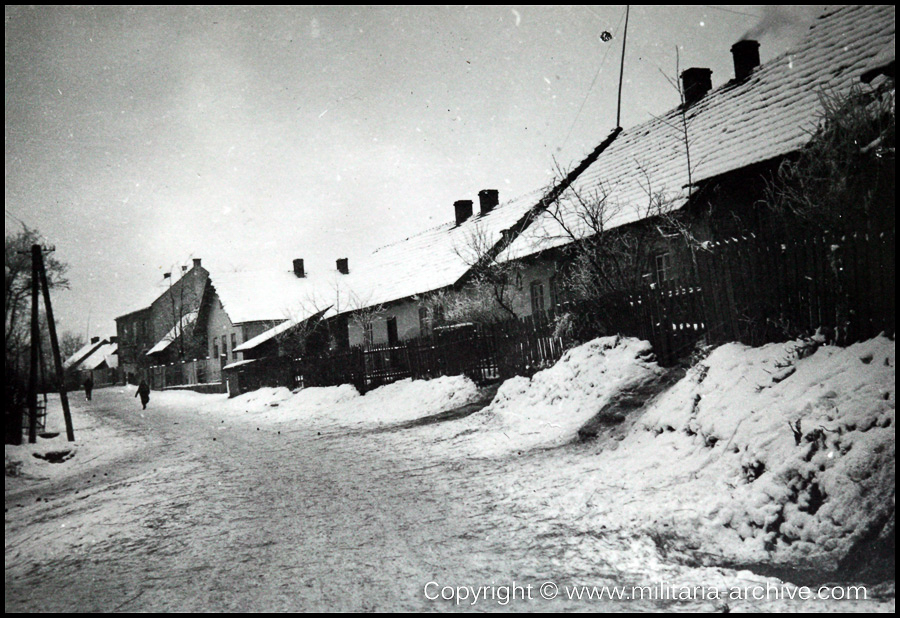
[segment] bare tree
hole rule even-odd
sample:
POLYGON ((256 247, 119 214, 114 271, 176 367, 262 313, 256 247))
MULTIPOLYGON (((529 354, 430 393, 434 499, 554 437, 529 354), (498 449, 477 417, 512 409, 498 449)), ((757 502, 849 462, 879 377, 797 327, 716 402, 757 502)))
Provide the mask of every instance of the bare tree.
POLYGON ((283 329, 275 337, 278 347, 279 355, 295 359, 303 358, 311 352, 318 352, 331 345, 331 335, 327 323, 321 319, 334 304, 325 304, 322 300, 309 295, 293 307, 286 311, 286 321, 279 325, 273 325, 283 329))
POLYGON ((84 346, 86 342, 84 336, 79 333, 74 333, 70 331, 64 331, 60 339, 60 351, 62 359, 66 359, 70 357, 84 346))
POLYGON ((374 323, 384 315, 384 305, 381 303, 371 303, 372 294, 363 296, 356 292, 348 292, 346 308, 350 313, 349 323, 360 329, 363 333, 364 345, 369 346, 372 342, 374 323))
POLYGON ((433 297, 431 304, 435 307, 442 306, 445 319, 454 322, 474 321, 483 322, 512 317, 516 317, 512 302, 512 296, 517 278, 521 273, 522 266, 518 261, 503 260, 495 248, 497 243, 483 225, 476 225, 469 230, 463 243, 454 247, 454 251, 472 272, 464 289, 458 290, 446 290, 433 297))
MULTIPOLYGON (((14 235, 7 235, 5 239, 5 339, 7 367, 20 367, 29 348, 29 312, 32 281, 31 248, 33 244, 40 244, 43 237, 39 232, 23 225, 22 230, 14 235)), ((44 261, 49 288, 68 288, 68 281, 65 276, 68 266, 56 259, 52 254, 47 254, 44 261)))
POLYGON ((194 329, 201 299, 202 290, 198 290, 193 280, 189 281, 187 275, 191 272, 182 267, 182 275, 177 281, 172 282, 173 273, 168 273, 169 285, 164 312, 166 325, 168 330, 165 336, 171 343, 177 343, 178 359, 183 360, 195 354, 198 346, 194 336, 194 329))

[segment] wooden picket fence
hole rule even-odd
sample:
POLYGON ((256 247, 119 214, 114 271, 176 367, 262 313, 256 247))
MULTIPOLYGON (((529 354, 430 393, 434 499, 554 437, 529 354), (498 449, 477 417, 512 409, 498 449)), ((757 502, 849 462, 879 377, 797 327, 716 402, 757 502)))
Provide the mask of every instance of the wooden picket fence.
POLYGON ((768 236, 752 236, 722 240, 697 253, 697 279, 703 291, 703 308, 708 342, 713 343, 736 341, 756 345, 808 335, 821 328, 831 341, 842 345, 872 337, 882 332, 893 335, 895 330, 895 234, 891 231, 874 234, 860 233, 838 237, 822 234, 786 237, 768 236))
MULTIPOLYGON (((287 385, 324 386, 349 383, 364 391, 405 378, 421 379, 449 375, 466 375, 479 384, 532 373, 555 363, 572 343, 614 333, 649 340, 660 363, 669 366, 689 356, 699 341, 714 345, 737 340, 753 346, 808 335, 822 329, 833 343, 846 344, 885 332, 891 336, 895 333, 894 231, 871 235, 859 234, 836 238, 821 233, 786 237, 751 235, 710 242, 694 252, 691 278, 662 282, 583 304, 564 304, 558 311, 487 324, 467 324, 435 329, 435 333, 400 342, 332 352, 293 362, 287 385)), ((256 370, 265 371, 265 358, 256 370)))

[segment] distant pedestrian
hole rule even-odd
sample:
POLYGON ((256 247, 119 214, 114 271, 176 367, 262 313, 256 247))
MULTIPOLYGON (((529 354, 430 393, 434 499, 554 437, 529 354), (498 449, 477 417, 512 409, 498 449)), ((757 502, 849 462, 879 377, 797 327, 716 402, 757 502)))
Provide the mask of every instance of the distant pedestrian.
POLYGON ((148 403, 150 398, 150 388, 146 381, 142 379, 138 387, 135 397, 140 396, 141 401, 142 405, 142 409, 146 409, 148 403))
POLYGON ((92 395, 92 391, 94 383, 91 375, 90 374, 84 382, 83 385, 85 392, 86 400, 91 402, 92 395))

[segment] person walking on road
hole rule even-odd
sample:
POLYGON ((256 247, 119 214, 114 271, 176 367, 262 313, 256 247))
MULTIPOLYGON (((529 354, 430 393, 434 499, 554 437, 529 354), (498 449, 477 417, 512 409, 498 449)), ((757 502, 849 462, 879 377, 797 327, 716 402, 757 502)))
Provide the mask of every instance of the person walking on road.
POLYGON ((93 385, 94 385, 93 380, 90 374, 84 382, 83 385, 85 392, 86 400, 91 401, 93 385))
POLYGON ((140 396, 142 407, 145 411, 150 398, 150 390, 149 386, 146 381, 142 379, 138 387, 135 397, 140 396))

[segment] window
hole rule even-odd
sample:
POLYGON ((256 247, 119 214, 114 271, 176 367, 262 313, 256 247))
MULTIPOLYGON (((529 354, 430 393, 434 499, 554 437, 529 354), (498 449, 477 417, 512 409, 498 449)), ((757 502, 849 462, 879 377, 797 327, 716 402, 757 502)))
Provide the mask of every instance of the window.
POLYGON ((673 273, 671 257, 670 253, 666 252, 655 256, 655 269, 656 283, 659 284, 673 279, 673 273))
POLYGON ((560 303, 558 285, 559 276, 555 274, 549 278, 550 309, 556 310, 560 303))
POLYGON ((237 360, 237 354, 234 350, 235 347, 237 347, 236 334, 237 333, 231 333, 231 340, 232 356, 232 360, 237 360))
POLYGON ((228 354, 227 341, 226 335, 222 335, 221 340, 222 349, 221 349, 223 357, 224 355, 226 358, 228 354))
POLYGON ((531 302, 532 314, 537 314, 544 311, 544 287, 542 281, 535 281, 531 283, 531 302))
POLYGON ((429 333, 428 310, 426 306, 422 306, 418 308, 419 321, 419 325, 420 335, 425 335, 429 333))
POLYGON ((367 322, 363 324, 364 334, 364 344, 367 348, 372 346, 374 342, 373 323, 371 322, 367 322))
POLYGON ((218 359, 219 357, 219 344, 217 339, 213 339, 213 358, 218 359))
POLYGON ((397 317, 392 317, 386 320, 387 328, 387 333, 388 343, 391 345, 395 345, 399 343, 397 320, 397 317))

